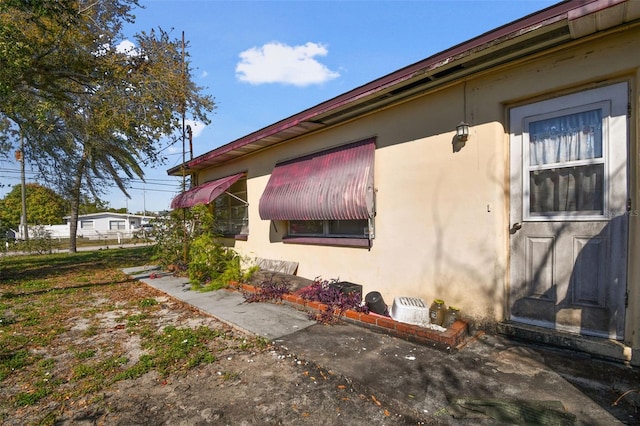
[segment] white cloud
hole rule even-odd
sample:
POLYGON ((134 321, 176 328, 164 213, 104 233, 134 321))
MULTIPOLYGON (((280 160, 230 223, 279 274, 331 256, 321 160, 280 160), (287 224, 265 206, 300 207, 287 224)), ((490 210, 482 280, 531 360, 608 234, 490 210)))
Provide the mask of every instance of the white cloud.
POLYGON ((208 76, 208 72, 206 71, 202 71, 201 76, 202 78, 206 78, 208 76))
POLYGON ((297 86, 304 86, 323 83, 341 76, 338 72, 332 71, 314 58, 318 56, 326 56, 328 51, 325 45, 309 42, 301 46, 290 46, 277 42, 272 42, 259 47, 254 47, 240 53, 241 60, 236 67, 236 76, 240 81, 252 84, 277 83, 289 84, 297 86))
POLYGON ((119 53, 123 53, 130 56, 137 56, 140 54, 138 50, 135 46, 134 43, 128 40, 122 40, 116 47, 116 51, 119 53))

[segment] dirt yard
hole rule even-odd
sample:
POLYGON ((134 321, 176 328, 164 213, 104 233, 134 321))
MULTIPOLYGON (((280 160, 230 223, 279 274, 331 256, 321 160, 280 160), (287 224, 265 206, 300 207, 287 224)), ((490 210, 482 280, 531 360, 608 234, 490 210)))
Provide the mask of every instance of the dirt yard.
MULTIPOLYGON (((245 348, 242 344, 219 351, 215 362, 163 377, 154 370, 134 380, 123 380, 106 389, 92 401, 79 400, 67 406, 59 418, 59 424, 159 425, 244 424, 279 425, 290 424, 336 425, 381 424, 417 424, 412 420, 379 405, 375 396, 353 387, 347 380, 271 347, 257 348, 250 344, 245 348)), ((168 300, 160 295, 154 295, 165 307, 159 314, 157 324, 159 328, 171 325, 190 328, 203 326, 221 331, 231 340, 244 342, 254 339, 235 331, 205 315, 191 310, 180 303, 168 300)), ((134 342, 128 342, 126 358, 132 359, 139 355, 141 348, 134 342)), ((104 340, 128 340, 123 329, 103 335, 104 340)))
POLYGON ((203 424, 238 425, 319 425, 420 424, 419 420, 383 404, 367 389, 271 345, 263 339, 241 333, 205 314, 116 272, 66 275, 59 270, 55 279, 30 276, 24 267, 15 280, 0 280, 0 424, 7 425, 43 424, 70 425, 199 425, 203 424))

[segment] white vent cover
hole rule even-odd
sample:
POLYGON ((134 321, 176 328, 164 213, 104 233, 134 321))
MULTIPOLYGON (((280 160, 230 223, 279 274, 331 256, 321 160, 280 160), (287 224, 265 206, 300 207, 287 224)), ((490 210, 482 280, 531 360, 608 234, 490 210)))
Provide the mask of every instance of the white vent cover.
POLYGON ((392 309, 391 307, 390 315, 394 320, 405 323, 422 326, 426 326, 430 324, 429 313, 429 308, 422 299, 410 297, 396 297, 393 302, 392 309))

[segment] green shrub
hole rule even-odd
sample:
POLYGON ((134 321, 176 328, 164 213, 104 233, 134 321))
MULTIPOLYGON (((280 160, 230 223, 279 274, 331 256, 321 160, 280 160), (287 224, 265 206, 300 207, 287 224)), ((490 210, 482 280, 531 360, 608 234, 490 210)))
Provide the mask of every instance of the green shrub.
POLYGON ((190 211, 175 210, 163 218, 161 227, 156 233, 156 237, 152 259, 160 264, 163 268, 178 271, 185 271, 187 262, 185 253, 188 248, 188 240, 190 237, 189 229, 190 211))
POLYGON ((190 249, 190 261, 188 267, 188 276, 195 288, 206 291, 214 290, 226 287, 232 282, 238 282, 242 281, 244 276, 241 264, 241 256, 233 249, 222 246, 213 236, 204 234, 193 240, 190 249))
POLYGON ((29 228, 29 241, 21 241, 16 244, 15 248, 29 253, 42 254, 50 254, 53 249, 53 241, 50 232, 46 230, 43 226, 34 226, 29 228))
POLYGON ((239 282, 246 281, 257 268, 249 268, 245 271, 242 265, 246 263, 236 251, 221 244, 220 239, 214 232, 215 224, 213 215, 207 206, 197 205, 189 209, 173 211, 167 217, 162 220, 157 233, 154 258, 164 268, 178 273, 185 272, 195 289, 206 291, 227 287, 232 282, 239 282))

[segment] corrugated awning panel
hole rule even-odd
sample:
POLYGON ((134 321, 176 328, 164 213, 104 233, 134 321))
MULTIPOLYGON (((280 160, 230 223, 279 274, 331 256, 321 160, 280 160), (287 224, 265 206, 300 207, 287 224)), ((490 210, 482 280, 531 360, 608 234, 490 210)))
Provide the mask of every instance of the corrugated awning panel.
POLYGON ((208 204, 214 200, 223 193, 244 175, 244 173, 229 176, 216 180, 208 182, 190 189, 185 192, 180 194, 173 199, 171 203, 171 209, 188 208, 198 204, 208 204))
POLYGON ((367 219, 373 216, 374 206, 374 188, 373 181, 375 149, 375 138, 373 138, 277 164, 272 173, 260 201, 259 212, 261 218, 267 220, 342 220, 367 219))

